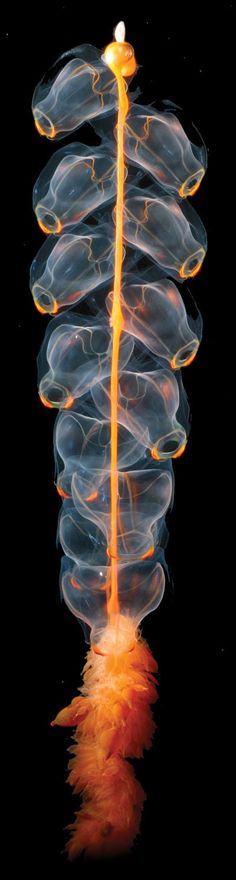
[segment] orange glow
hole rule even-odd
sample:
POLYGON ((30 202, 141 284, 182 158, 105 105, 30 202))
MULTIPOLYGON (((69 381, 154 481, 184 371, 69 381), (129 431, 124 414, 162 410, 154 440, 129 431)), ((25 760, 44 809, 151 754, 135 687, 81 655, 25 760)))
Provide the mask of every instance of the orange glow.
POLYGON ((96 499, 98 495, 98 493, 99 492, 95 491, 85 498, 86 501, 92 501, 96 499))
POLYGON ((116 197, 115 220, 116 233, 115 238, 115 264, 112 311, 111 316, 111 325, 113 329, 111 374, 110 385, 111 415, 111 466, 110 475, 111 497, 111 539, 108 554, 111 559, 111 593, 107 604, 108 616, 119 613, 117 561, 117 517, 118 481, 117 459, 118 455, 118 430, 117 419, 118 397, 118 374, 120 337, 124 322, 121 307, 121 286, 123 251, 123 224, 125 168, 124 157, 124 126, 129 107, 129 103, 123 78, 126 75, 130 75, 136 70, 136 64, 132 47, 125 43, 114 43, 109 44, 105 49, 104 58, 106 62, 116 76, 118 91, 117 147, 117 192, 116 197))
POLYGON ((181 267, 179 273, 180 277, 182 278, 195 277, 199 272, 201 268, 202 264, 202 263, 200 260, 199 262, 194 269, 190 272, 185 273, 185 262, 181 267))
POLYGON ((79 290, 80 291, 76 291, 70 294, 68 294, 67 300, 68 304, 71 303, 73 303, 77 301, 81 294, 81 291, 79 290))
MULTIPOLYGON (((41 136, 45 136, 46 133, 40 125, 40 124, 35 118, 35 126, 38 132, 41 136)), ((51 131, 51 132, 46 135, 48 138, 52 139, 56 136, 56 132, 57 133, 55 128, 52 124, 51 131)))
POLYGON ((107 547, 106 552, 107 556, 111 559, 116 559, 116 561, 119 557, 118 556, 113 554, 111 548, 109 547, 107 547))
POLYGON ((141 561, 142 560, 146 559, 152 556, 154 552, 154 546, 151 546, 147 552, 140 557, 141 561))
POLYGON ((185 444, 184 442, 177 452, 171 457, 175 459, 178 458, 182 455, 185 450, 186 446, 186 442, 185 444))
POLYGON ((194 195, 196 193, 200 186, 201 181, 202 177, 201 179, 197 181, 195 185, 189 190, 186 192, 185 193, 185 188, 187 181, 184 182, 179 189, 179 196, 183 198, 194 195))
MULTIPOLYGON (((59 404, 55 402, 54 404, 50 402, 45 398, 43 394, 40 393, 39 396, 41 400, 41 401, 44 405, 45 406, 49 408, 59 407, 60 409, 60 404, 59 404)), ((70 408, 73 404, 74 403, 74 399, 72 395, 70 395, 65 403, 61 405, 61 408, 66 409, 70 408)))
POLYGON ((99 589, 104 592, 108 590, 110 585, 109 586, 109 582, 105 582, 101 584, 99 584, 99 589))
POLYGON ((59 234, 62 230, 62 225, 59 219, 55 217, 56 222, 57 220, 57 225, 56 229, 53 229, 53 230, 45 226, 42 221, 37 218, 38 220, 38 224, 42 231, 47 234, 51 234, 52 232, 55 234, 59 234))
POLYGON ((156 448, 154 446, 151 450, 151 455, 154 460, 160 460, 160 456, 156 448))
POLYGON ((45 407, 49 408, 53 408, 53 404, 51 404, 40 392, 39 396, 41 401, 45 407))
POLYGON ((176 363, 176 358, 178 354, 178 353, 174 356, 170 362, 170 365, 172 369, 180 369, 187 366, 191 364, 194 359, 195 359, 197 352, 198 348, 191 353, 187 359, 179 364, 176 363))
POLYGON ((69 395, 66 402, 63 405, 63 409, 68 409, 73 406, 74 402, 74 399, 72 395, 69 395))
POLYGON ((197 173, 198 174, 193 174, 188 177, 183 183, 180 187, 178 192, 180 197, 183 198, 194 195, 198 190, 203 178, 205 172, 202 166, 197 173), (195 182, 191 187, 191 180, 195 180, 195 182), (196 179, 196 175, 197 177, 199 179, 196 179))
POLYGON ((70 495, 64 492, 64 491, 59 484, 58 486, 57 484, 56 488, 58 493, 60 497, 67 499, 71 498, 70 497, 70 495))
POLYGON ((58 310, 58 307, 56 301, 55 299, 53 303, 53 308, 49 310, 44 308, 35 300, 34 301, 35 306, 39 313, 44 314, 56 314, 58 310))
POLYGON ((135 73, 137 65, 136 64, 133 47, 128 42, 116 42, 114 41, 107 46, 104 53, 104 59, 118 80, 118 76, 124 77, 133 75, 135 73))
POLYGON ((71 580, 71 586, 72 584, 73 588, 80 590, 81 588, 80 584, 78 583, 74 577, 71 577, 70 582, 71 580))

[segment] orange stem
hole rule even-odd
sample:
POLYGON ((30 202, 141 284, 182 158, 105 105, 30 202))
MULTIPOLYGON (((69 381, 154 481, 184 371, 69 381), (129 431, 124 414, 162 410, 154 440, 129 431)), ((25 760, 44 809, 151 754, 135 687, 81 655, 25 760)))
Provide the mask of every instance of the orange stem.
POLYGON ((118 91, 117 152, 117 192, 115 214, 116 233, 115 238, 115 270, 114 279, 113 302, 111 317, 111 325, 113 329, 112 344, 112 356, 110 389, 111 411, 111 465, 110 476, 111 498, 111 538, 109 552, 111 559, 111 592, 107 607, 109 616, 119 613, 118 586, 117 537, 118 501, 118 471, 117 467, 118 451, 118 426, 117 419, 119 372, 119 359, 120 337, 123 325, 123 319, 120 301, 123 253, 123 218, 125 169, 124 156, 124 125, 129 106, 123 77, 120 70, 116 69, 114 71, 117 79, 118 91))

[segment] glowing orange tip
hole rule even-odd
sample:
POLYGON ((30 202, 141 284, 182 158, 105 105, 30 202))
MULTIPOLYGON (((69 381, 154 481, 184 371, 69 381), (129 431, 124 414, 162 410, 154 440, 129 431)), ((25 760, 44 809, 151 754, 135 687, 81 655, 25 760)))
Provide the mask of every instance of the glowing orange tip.
POLYGON ((202 175, 198 181, 188 190, 186 186, 186 184, 189 182, 187 181, 184 182, 179 189, 178 193, 181 198, 187 198, 188 196, 192 196, 196 193, 200 186, 203 175, 202 173, 202 175), (186 187, 186 192, 185 190, 186 187))
POLYGON ((186 360, 180 363, 176 363, 176 359, 178 355, 178 353, 174 356, 170 362, 170 364, 171 368, 176 370, 189 365, 192 363, 196 356, 198 348, 194 349, 187 359, 186 360))
POLYGON ((183 453, 185 450, 186 446, 186 442, 185 441, 182 445, 173 456, 171 457, 175 459, 180 457, 183 453))
POLYGON ((133 75, 136 71, 137 66, 133 47, 125 41, 125 26, 123 21, 120 21, 116 27, 114 33, 115 40, 106 46, 102 59, 110 68, 117 76, 120 72, 123 77, 133 75))
POLYGON ((41 401, 45 407, 49 408, 53 408, 53 404, 50 402, 40 393, 39 396, 41 401))
POLYGON ((156 448, 154 446, 151 450, 151 455, 154 460, 160 460, 160 456, 156 448))
POLYGON ((58 311, 58 306, 55 299, 53 302, 53 304, 52 308, 48 309, 43 308, 35 299, 34 302, 35 306, 39 313, 44 314, 56 314, 58 311))
POLYGON ((51 124, 51 128, 50 132, 46 133, 46 132, 40 125, 40 124, 37 119, 34 119, 35 123, 35 126, 40 136, 47 136, 47 138, 52 139, 55 137, 57 132, 56 131, 55 127, 50 123, 51 124))
POLYGON ((54 403, 50 402, 40 391, 39 396, 41 401, 44 405, 45 406, 49 408, 59 408, 66 409, 70 408, 73 404, 74 403, 74 399, 72 395, 69 396, 65 402, 66 403, 60 404, 57 402, 54 403))
POLYGON ((195 277, 198 274, 200 270, 202 265, 202 261, 199 261, 197 265, 192 269, 194 270, 185 272, 185 263, 182 265, 179 271, 179 274, 181 278, 195 277))
POLYGON ((63 498, 68 499, 70 498, 70 495, 65 492, 61 487, 60 485, 56 485, 57 493, 58 491, 59 496, 63 498))
POLYGON ((55 229, 50 228, 45 225, 41 220, 37 218, 38 224, 40 228, 43 232, 47 234, 51 234, 53 231, 53 234, 59 234, 62 230, 62 225, 59 219, 55 216, 56 224, 57 224, 55 229))

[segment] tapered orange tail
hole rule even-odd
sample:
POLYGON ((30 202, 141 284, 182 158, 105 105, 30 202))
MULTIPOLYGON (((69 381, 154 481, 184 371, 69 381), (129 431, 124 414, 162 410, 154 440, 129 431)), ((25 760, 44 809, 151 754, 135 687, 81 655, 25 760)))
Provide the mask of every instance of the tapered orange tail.
MULTIPOLYGON (((69 781, 75 792, 83 795, 82 805, 73 824, 69 826, 71 836, 66 847, 70 859, 74 860, 83 850, 91 858, 115 856, 129 850, 139 832, 141 816, 145 795, 140 783, 136 780, 133 768, 125 759, 142 757, 144 749, 150 748, 155 728, 150 706, 157 698, 156 677, 157 665, 146 642, 136 633, 135 645, 131 650, 119 653, 97 653, 89 650, 84 670, 84 684, 80 690, 82 695, 75 698, 69 706, 61 711, 52 723, 64 726, 76 726, 74 744, 70 750, 74 755, 69 762, 69 781)), ((109 624, 102 640, 106 649, 110 639, 109 624)), ((102 641, 98 645, 102 651, 102 641)))

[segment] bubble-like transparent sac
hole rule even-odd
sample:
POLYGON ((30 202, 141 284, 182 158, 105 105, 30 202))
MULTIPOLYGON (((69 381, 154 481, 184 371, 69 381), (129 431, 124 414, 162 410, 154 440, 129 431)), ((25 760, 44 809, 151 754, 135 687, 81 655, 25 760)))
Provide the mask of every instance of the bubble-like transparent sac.
POLYGON ((106 224, 102 224, 98 230, 82 235, 71 233, 65 233, 59 239, 53 236, 46 240, 33 262, 31 268, 30 286, 36 308, 43 313, 55 314, 63 308, 70 307, 81 300, 92 290, 112 277, 114 273, 114 229, 106 224))
MULTIPOLYGON (((171 475, 157 470, 135 470, 124 473, 118 472, 117 537, 117 559, 126 562, 136 558, 142 560, 154 554, 155 547, 158 541, 158 529, 153 527, 163 518, 169 506, 172 495, 172 482, 171 475)), ((109 547, 111 538, 111 521, 110 517, 111 501, 111 484, 109 475, 104 477, 100 469, 91 476, 90 472, 84 473, 78 470, 73 474, 72 483, 72 498, 76 509, 82 517, 95 523, 103 531, 108 545, 108 555, 110 555, 109 547)))
MULTIPOLYGON (((121 305, 124 324, 123 330, 142 342, 152 352, 158 356, 167 359, 172 369, 178 369, 191 363, 196 355, 200 342, 199 337, 190 329, 184 304, 175 284, 168 279, 162 279, 156 284, 132 284, 123 286, 121 294, 121 305)), ((111 314, 112 306, 112 293, 109 293, 106 302, 108 313, 111 314)))
MULTIPOLYGON (((48 332, 42 347, 40 358, 42 363, 46 360, 50 367, 49 371, 40 378, 39 391, 42 402, 48 407, 69 408, 73 405, 74 399, 82 396, 90 391, 96 382, 100 382, 105 376, 110 376, 112 349, 112 331, 108 324, 94 320, 92 324, 87 323, 86 326, 79 326, 79 316, 78 323, 68 324, 63 324, 63 318, 48 338, 48 332)), ((124 334, 121 340, 119 359, 119 369, 122 370, 129 360, 132 353, 134 344, 133 339, 124 334)), ((77 316, 73 316, 75 322, 77 316)))
POLYGON ((108 561, 107 548, 106 540, 102 530, 95 524, 91 521, 88 528, 88 524, 75 508, 71 500, 63 500, 62 510, 59 517, 58 528, 58 536, 65 555, 77 563, 86 564, 91 563, 91 565, 107 565, 108 561))
POLYGON ((124 234, 125 240, 148 255, 172 277, 182 279, 195 276, 200 270, 206 251, 206 240, 205 231, 195 211, 185 204, 180 206, 170 195, 156 198, 140 194, 140 190, 136 189, 132 194, 128 193, 125 203, 124 212, 124 234))
MULTIPOLYGON (((79 468, 81 473, 90 474, 91 485, 90 500, 95 491, 94 474, 100 469, 103 480, 105 474, 110 474, 111 452, 111 431, 109 421, 101 420, 85 416, 74 411, 70 412, 62 411, 58 416, 55 427, 54 446, 58 472, 57 487, 59 494, 63 497, 71 497, 71 481, 74 472, 79 468), (64 468, 60 467, 63 461, 64 468)), ((135 464, 143 456, 143 447, 131 433, 121 425, 118 428, 118 469, 127 468, 135 464)))
POLYGON ((140 105, 132 105, 126 120, 124 142, 125 155, 133 162, 139 165, 154 177, 165 190, 183 198, 194 195, 198 188, 205 173, 206 165, 206 152, 203 148, 193 145, 188 138, 180 122, 175 115, 169 112, 158 113, 154 110, 145 107, 140 105))
MULTIPOLYGON (((185 428, 177 421, 176 416, 179 406, 179 388, 174 374, 164 368, 150 373, 140 373, 124 370, 119 378, 117 419, 119 423, 125 426, 131 433, 145 448, 149 448, 154 459, 163 460, 179 456, 184 450, 187 440, 185 428)), ((109 417, 110 405, 110 389, 109 380, 105 379, 92 388, 91 393, 96 406, 105 418, 109 417)))
POLYGON ((117 106, 117 86, 115 77, 106 64, 102 61, 101 52, 89 44, 84 44, 63 54, 40 82, 35 89, 32 102, 32 110, 36 127, 39 133, 50 139, 58 139, 68 133, 76 130, 87 121, 112 110, 117 106))
MULTIPOLYGON (((110 595, 110 567, 106 565, 81 564, 73 566, 73 562, 64 557, 62 561, 61 578, 61 588, 64 599, 71 612, 91 629, 90 640, 92 647, 97 646, 98 654, 104 628, 107 624, 107 605, 110 595)), ((128 623, 131 618, 137 628, 143 618, 158 607, 163 597, 165 586, 165 578, 163 569, 160 562, 149 559, 140 562, 134 562, 126 564, 118 563, 119 592, 120 614, 117 621, 118 625, 128 623)))
POLYGON ((44 232, 58 234, 64 229, 77 223, 110 199, 115 196, 116 188, 116 163, 109 150, 105 146, 91 147, 82 144, 74 143, 61 149, 53 155, 41 173, 35 184, 33 192, 33 206, 39 225, 44 232))

